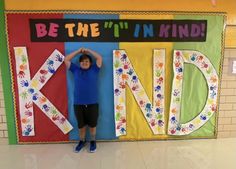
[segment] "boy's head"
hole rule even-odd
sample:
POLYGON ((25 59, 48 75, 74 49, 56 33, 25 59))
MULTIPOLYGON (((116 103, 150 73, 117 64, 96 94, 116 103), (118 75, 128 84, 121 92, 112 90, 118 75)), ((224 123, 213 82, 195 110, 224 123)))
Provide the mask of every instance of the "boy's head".
POLYGON ((82 54, 79 59, 80 67, 83 69, 89 69, 92 64, 92 60, 91 56, 90 56, 86 54, 82 54))

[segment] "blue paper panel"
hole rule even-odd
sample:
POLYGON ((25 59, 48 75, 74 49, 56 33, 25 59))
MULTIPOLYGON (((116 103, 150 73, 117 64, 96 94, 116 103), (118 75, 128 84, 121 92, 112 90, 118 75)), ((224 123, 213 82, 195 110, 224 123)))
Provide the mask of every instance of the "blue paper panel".
MULTIPOLYGON (((66 55, 82 47, 89 48, 97 52, 102 55, 103 59, 103 65, 100 72, 99 83, 99 116, 97 130, 97 140, 109 140, 116 139, 115 134, 114 118, 113 97, 113 76, 112 69, 113 65, 112 60, 112 51, 115 49, 119 49, 119 43, 106 43, 84 42, 65 42, 65 53, 66 55)), ((67 74, 68 96, 69 108, 69 120, 75 128, 70 132, 69 137, 70 140, 77 140, 79 139, 76 119, 74 115, 73 102, 73 94, 74 86, 73 77, 72 73, 68 71, 67 74)), ((64 18, 83 19, 117 19, 120 17, 117 15, 64 15, 64 18)), ((76 62, 77 57, 72 61, 76 62)))

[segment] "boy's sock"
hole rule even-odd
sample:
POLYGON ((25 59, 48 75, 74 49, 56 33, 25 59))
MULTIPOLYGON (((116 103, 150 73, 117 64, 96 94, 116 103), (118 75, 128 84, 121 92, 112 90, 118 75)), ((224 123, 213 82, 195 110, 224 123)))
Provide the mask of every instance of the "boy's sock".
POLYGON ((96 136, 95 135, 91 135, 91 140, 89 141, 95 141, 96 140, 96 136))

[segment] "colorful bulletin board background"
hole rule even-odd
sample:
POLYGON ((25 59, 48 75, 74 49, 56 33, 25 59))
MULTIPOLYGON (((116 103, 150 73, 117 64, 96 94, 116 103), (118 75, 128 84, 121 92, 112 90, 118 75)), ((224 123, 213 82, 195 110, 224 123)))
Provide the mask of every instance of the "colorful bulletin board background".
MULTIPOLYGON (((90 48, 100 53, 103 57, 103 66, 100 73, 99 82, 99 95, 100 113, 97 131, 97 140, 144 140, 167 139, 208 138, 215 138, 217 130, 217 110, 207 123, 200 128, 189 135, 179 136, 172 136, 167 134, 153 135, 130 89, 127 87, 126 93, 127 122, 127 134, 123 136, 117 137, 115 131, 113 75, 113 50, 117 50, 121 49, 125 50, 134 69, 150 100, 152 100, 153 84, 152 76, 153 68, 153 49, 166 49, 165 61, 165 91, 164 95, 165 99, 165 125, 168 125, 168 117, 170 106, 173 75, 173 60, 174 50, 191 50, 198 51, 205 55, 210 61, 218 74, 219 80, 218 86, 220 86, 221 72, 221 65, 223 60, 224 38, 224 30, 225 16, 221 13, 189 13, 167 12, 113 12, 109 11, 97 12, 76 11, 72 12, 68 11, 47 12, 43 11, 23 11, 19 12, 11 11, 5 12, 7 38, 8 42, 8 49, 10 69, 5 67, 3 71, 7 72, 11 79, 12 91, 3 91, 13 93, 12 103, 14 103, 12 109, 14 113, 7 116, 9 122, 15 121, 15 125, 10 125, 9 132, 9 140, 13 143, 61 142, 78 140, 78 132, 76 128, 77 124, 73 112, 73 78, 71 73, 67 71, 63 63, 56 72, 44 86, 41 91, 69 121, 74 128, 67 134, 63 134, 53 122, 33 103, 34 114, 35 136, 22 136, 21 121, 19 115, 19 99, 17 83, 17 74, 14 47, 26 47, 29 60, 30 72, 32 78, 55 49, 65 55, 81 47, 90 48), (93 41, 85 42, 81 41, 75 42, 32 42, 29 23, 29 19, 55 19, 114 20, 122 19, 131 20, 207 20, 206 42, 91 42, 93 41)), ((194 118, 202 109, 206 101, 207 93, 207 88, 206 81, 199 69, 190 64, 186 64, 184 71, 184 78, 182 91, 181 112, 181 123, 184 123, 194 118)))

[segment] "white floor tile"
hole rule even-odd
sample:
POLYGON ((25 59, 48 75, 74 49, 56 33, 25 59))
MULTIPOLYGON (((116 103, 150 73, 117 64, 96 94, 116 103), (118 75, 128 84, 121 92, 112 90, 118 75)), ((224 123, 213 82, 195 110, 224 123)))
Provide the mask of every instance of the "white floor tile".
POLYGON ((88 153, 88 145, 81 153, 74 153, 73 150, 75 144, 54 144, 20 145, 0 145, 0 168, 3 169, 224 169, 236 169, 236 138, 232 138, 230 139, 213 139, 185 140, 163 141, 153 141, 131 142, 98 142, 98 148, 96 153, 88 153))

